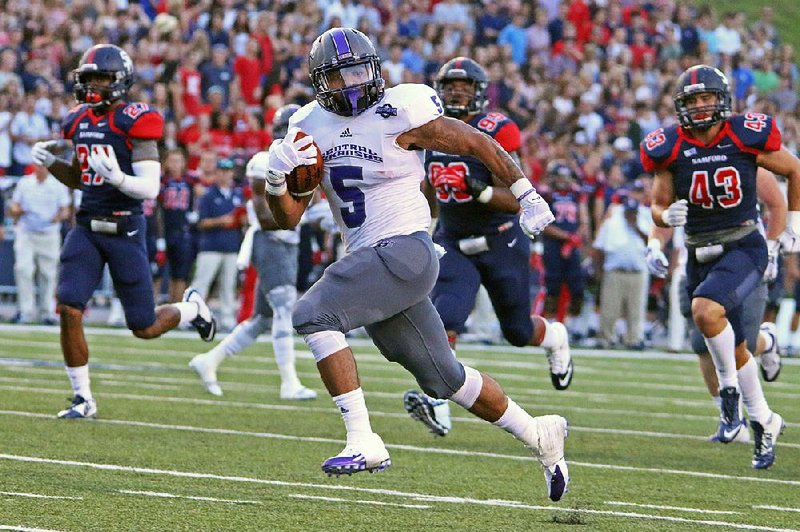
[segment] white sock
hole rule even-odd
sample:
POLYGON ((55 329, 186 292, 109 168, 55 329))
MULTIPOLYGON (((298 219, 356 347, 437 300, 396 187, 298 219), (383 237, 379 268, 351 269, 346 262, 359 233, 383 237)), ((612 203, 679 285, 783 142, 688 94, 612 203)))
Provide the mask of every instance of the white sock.
POLYGON ((553 327, 551 323, 546 320, 542 320, 545 324, 545 333, 542 342, 538 345, 544 348, 548 348, 553 349, 561 346, 564 341, 564 339, 557 328, 553 327))
POLYGON ((284 313, 275 313, 273 317, 272 330, 272 343, 276 361, 280 374, 282 386, 295 388, 299 388, 301 384, 296 374, 295 361, 294 339, 291 321, 291 315, 284 315, 284 313))
POLYGON ((752 356, 745 365, 738 370, 738 379, 743 400, 751 419, 763 424, 767 423, 772 413, 765 398, 758 375, 757 365, 752 356))
POLYGON ((71 367, 65 366, 66 371, 70 381, 72 389, 75 395, 79 395, 88 401, 92 400, 93 398, 90 388, 89 368, 88 364, 77 367, 71 367))
POLYGON ((512 399, 508 398, 508 407, 501 417, 496 421, 493 424, 505 430, 529 447, 534 450, 538 449, 538 441, 536 432, 531 429, 533 425, 533 418, 513 401, 512 399))
POLYGON ((719 382, 720 389, 731 387, 738 388, 738 382, 736 369, 735 348, 735 334, 729 321, 723 330, 716 336, 712 338, 704 338, 706 344, 714 362, 719 382))
POLYGON ((721 408, 722 402, 721 397, 718 395, 712 397, 713 402, 717 410, 719 410, 721 408))
MULTIPOLYGON (((261 331, 253 328, 253 317, 251 319, 241 323, 216 346, 205 355, 217 368, 224 359, 242 351, 254 343, 261 331)), ((264 320, 259 317, 258 320, 264 320)))
POLYGON ((774 340, 772 335, 767 334, 763 331, 759 331, 759 336, 763 339, 765 347, 764 352, 770 351, 773 347, 774 340))
POLYGON ((185 325, 191 323, 198 315, 199 310, 197 304, 193 302, 180 302, 171 304, 178 309, 180 313, 180 325, 185 325))
POLYGON ((369 417, 362 389, 360 387, 352 391, 333 397, 332 398, 341 412, 348 435, 355 432, 368 434, 372 433, 369 417))

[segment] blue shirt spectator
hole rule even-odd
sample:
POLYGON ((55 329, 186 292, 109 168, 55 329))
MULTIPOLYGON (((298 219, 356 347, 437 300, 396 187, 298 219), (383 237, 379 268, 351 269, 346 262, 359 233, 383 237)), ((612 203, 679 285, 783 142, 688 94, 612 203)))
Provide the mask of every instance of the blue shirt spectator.
POLYGON ((524 28, 525 17, 521 15, 515 15, 512 22, 502 29, 497 40, 498 44, 510 46, 511 50, 512 59, 516 64, 521 66, 525 64, 527 57, 527 34, 524 28))
POLYGON ((237 212, 241 210, 245 203, 241 189, 233 185, 233 162, 228 159, 220 159, 217 180, 200 199, 198 228, 199 232, 199 251, 205 251, 223 253, 238 253, 241 241, 241 232, 236 220, 237 212), (229 173, 230 177, 224 175, 229 173))

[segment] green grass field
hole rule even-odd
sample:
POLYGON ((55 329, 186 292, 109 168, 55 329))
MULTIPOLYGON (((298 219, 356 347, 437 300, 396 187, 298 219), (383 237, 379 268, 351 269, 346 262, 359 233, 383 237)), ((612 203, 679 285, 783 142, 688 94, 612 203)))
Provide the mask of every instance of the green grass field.
MULTIPOLYGON (((766 387, 772 405, 789 423, 779 445, 777 464, 768 472, 750 468, 751 445, 714 445, 704 440, 715 427, 715 414, 692 357, 576 350, 576 378, 568 392, 552 390, 542 351, 504 348, 462 348, 461 359, 494 375, 520 404, 534 414, 561 413, 571 421, 567 452, 572 478, 570 493, 558 504, 547 500, 540 466, 524 448, 509 435, 472 418, 454 405, 454 432, 436 440, 402 411, 402 393, 415 383, 399 366, 384 361, 373 347, 357 346, 357 356, 374 429, 382 435, 395 465, 382 474, 329 478, 319 470, 322 460, 341 451, 345 434, 339 415, 326 394, 302 405, 278 400, 278 377, 269 343, 260 343, 224 364, 219 376, 226 396, 218 399, 206 394, 186 363, 207 344, 175 334, 149 343, 112 331, 89 335, 94 392, 99 404, 99 420, 73 422, 54 419, 70 394, 55 332, 29 331, 2 326, 0 336, 0 527, 58 530, 382 530, 645 530, 729 529, 760 530, 800 529, 800 367, 786 365, 779 381, 766 387)), ((323 392, 312 358, 303 350, 297 367, 305 384, 323 392)))

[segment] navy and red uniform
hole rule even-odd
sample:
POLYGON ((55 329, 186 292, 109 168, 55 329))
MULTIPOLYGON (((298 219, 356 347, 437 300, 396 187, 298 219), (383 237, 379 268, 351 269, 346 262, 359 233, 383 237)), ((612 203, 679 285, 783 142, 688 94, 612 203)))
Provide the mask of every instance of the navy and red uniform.
MULTIPOLYGON (((463 332, 465 323, 473 308, 480 283, 486 288, 500 323, 504 337, 514 346, 528 345, 533 332, 533 327, 530 319, 531 303, 529 296, 530 274, 529 270, 530 240, 522 233, 516 214, 495 211, 473 198, 469 193, 453 189, 446 184, 434 188, 439 210, 439 223, 433 240, 448 250, 440 261, 440 271, 431 298, 447 330, 463 332), (459 247, 459 239, 486 236, 489 250, 467 256, 459 247)), ((493 186, 491 171, 475 157, 451 155, 437 152, 426 152, 425 166, 427 179, 433 184, 441 172, 455 172, 493 186)), ((468 123, 477 129, 491 136, 509 153, 519 150, 521 142, 519 129, 515 123, 501 113, 481 113, 475 115, 468 123)))
POLYGON ((189 273, 195 257, 193 241, 193 235, 187 215, 191 212, 194 204, 194 181, 188 174, 177 179, 164 177, 159 198, 163 221, 167 255, 171 278, 188 281, 189 273))
POLYGON ((58 288, 58 302, 83 310, 101 280, 104 265, 108 263, 115 289, 124 309, 127 325, 132 330, 145 329, 155 321, 154 301, 150 269, 145 240, 147 229, 141 200, 131 198, 112 186, 103 182, 102 176, 95 175, 87 160, 93 146, 112 146, 121 169, 126 175, 133 175, 132 160, 132 139, 159 140, 163 131, 163 120, 160 114, 143 103, 124 103, 97 117, 89 105, 82 104, 72 109, 62 122, 63 138, 72 140, 81 172, 82 201, 76 217, 77 223, 67 236, 62 249, 58 288), (113 217, 121 224, 121 233, 115 235, 95 232, 90 229, 92 218, 113 217))
MULTIPOLYGON (((580 247, 571 242, 543 235, 541 239, 544 247, 543 258, 547 294, 558 297, 563 286, 566 286, 572 296, 582 298, 585 282, 581 262, 580 247)), ((555 217, 554 221, 551 225, 572 235, 579 234, 581 204, 587 204, 587 195, 576 186, 563 190, 554 190, 543 195, 555 217)))
MULTIPOLYGON (((655 130, 646 137, 640 147, 641 161, 648 172, 663 170, 672 172, 675 197, 688 200, 689 211, 686 231, 689 241, 710 232, 758 224, 756 184, 756 158, 760 153, 780 150, 782 135, 771 117, 757 112, 732 117, 725 121, 718 135, 707 146, 691 137, 679 126, 655 130)), ((736 335, 737 345, 746 339, 742 325, 741 306, 743 300, 761 280, 768 261, 766 243, 759 231, 755 230, 738 240, 724 243, 724 253, 713 261, 698 263, 691 245, 687 267, 687 291, 690 298, 705 297, 723 305, 736 335)))

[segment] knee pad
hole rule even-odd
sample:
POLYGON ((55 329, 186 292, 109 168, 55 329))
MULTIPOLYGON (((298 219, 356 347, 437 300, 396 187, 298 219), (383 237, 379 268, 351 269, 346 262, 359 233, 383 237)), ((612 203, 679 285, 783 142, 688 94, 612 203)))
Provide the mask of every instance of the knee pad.
POLYGON ((464 367, 466 377, 464 383, 460 389, 449 398, 451 400, 466 409, 470 409, 474 404, 480 394, 482 387, 482 377, 479 371, 465 365, 464 367))
POLYGON ((270 290, 267 294, 267 299, 275 314, 287 315, 291 315, 291 311, 296 301, 297 297, 296 287, 289 285, 281 285, 270 290))
POLYGON ((269 319, 261 315, 254 315, 243 324, 243 328, 245 329, 247 335, 254 339, 258 338, 258 336, 266 331, 269 327, 269 319))
POLYGON ((336 331, 321 331, 305 335, 304 339, 312 353, 316 362, 318 363, 328 356, 338 351, 349 347, 343 333, 336 331))

